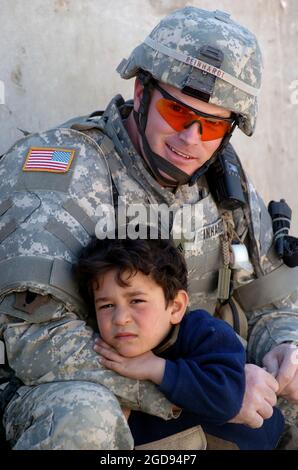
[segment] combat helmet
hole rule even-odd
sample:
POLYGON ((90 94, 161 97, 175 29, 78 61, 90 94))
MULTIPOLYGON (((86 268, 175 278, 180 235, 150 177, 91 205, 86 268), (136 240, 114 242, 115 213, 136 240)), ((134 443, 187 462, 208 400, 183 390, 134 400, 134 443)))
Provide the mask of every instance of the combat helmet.
MULTIPOLYGON (((157 81, 174 86, 186 94, 229 110, 237 116, 237 125, 248 137, 254 132, 258 108, 257 96, 261 85, 262 61, 261 53, 256 37, 244 27, 232 20, 228 13, 216 10, 212 12, 194 7, 186 7, 175 11, 163 19, 142 43, 133 50, 129 58, 122 61, 117 69, 123 79, 128 79, 135 76, 144 77, 143 73, 157 81)), ((142 83, 146 86, 144 78, 142 83)), ((224 139, 226 145, 228 139, 224 139)))

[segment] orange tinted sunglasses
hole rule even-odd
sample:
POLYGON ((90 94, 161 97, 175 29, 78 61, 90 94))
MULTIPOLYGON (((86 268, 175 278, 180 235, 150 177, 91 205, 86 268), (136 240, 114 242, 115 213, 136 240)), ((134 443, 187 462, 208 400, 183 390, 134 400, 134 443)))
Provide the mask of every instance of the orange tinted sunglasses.
POLYGON ((156 87, 161 93, 164 96, 156 102, 156 107, 159 113, 168 124, 176 131, 180 132, 189 127, 194 123, 198 123, 198 130, 201 135, 201 141, 209 141, 224 137, 227 132, 231 130, 232 125, 235 121, 235 117, 225 118, 207 114, 196 110, 173 97, 158 85, 156 87))

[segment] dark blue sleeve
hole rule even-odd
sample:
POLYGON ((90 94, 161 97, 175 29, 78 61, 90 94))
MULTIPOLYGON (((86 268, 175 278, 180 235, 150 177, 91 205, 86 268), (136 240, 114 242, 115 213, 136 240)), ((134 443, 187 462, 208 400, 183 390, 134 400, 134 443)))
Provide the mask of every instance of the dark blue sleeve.
POLYGON ((179 335, 175 345, 171 347, 166 357, 166 364, 164 376, 159 388, 168 399, 185 410, 199 415, 201 421, 217 424, 225 423, 236 415, 240 411, 245 389, 245 351, 232 328, 223 321, 214 318, 205 311, 196 310, 188 314, 181 325, 179 335))

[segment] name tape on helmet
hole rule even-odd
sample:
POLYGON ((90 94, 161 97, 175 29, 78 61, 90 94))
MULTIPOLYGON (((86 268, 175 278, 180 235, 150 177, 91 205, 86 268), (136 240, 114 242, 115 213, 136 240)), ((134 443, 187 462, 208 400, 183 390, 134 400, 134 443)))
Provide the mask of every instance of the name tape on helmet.
POLYGON ((183 62, 217 77, 229 83, 239 89, 253 96, 257 96, 260 89, 251 86, 239 79, 218 68, 203 61, 176 51, 154 40, 148 36, 144 41, 144 43, 153 49, 177 60, 183 62))

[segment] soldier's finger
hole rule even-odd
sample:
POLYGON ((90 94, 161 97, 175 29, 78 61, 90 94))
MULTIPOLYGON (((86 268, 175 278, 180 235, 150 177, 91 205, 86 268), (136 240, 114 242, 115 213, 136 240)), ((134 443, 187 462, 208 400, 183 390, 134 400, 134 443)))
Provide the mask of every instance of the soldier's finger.
POLYGON ((297 370, 294 377, 291 381, 282 391, 280 395, 285 399, 292 403, 298 404, 298 372, 297 370))
POLYGON ((279 385, 279 394, 282 394, 285 389, 291 383, 295 376, 297 371, 298 366, 292 362, 291 361, 290 359, 285 358, 281 365, 278 373, 277 378, 279 385))
POLYGON ((268 354, 264 357, 263 362, 264 369, 274 377, 276 377, 278 373, 279 367, 278 359, 276 356, 268 354))

